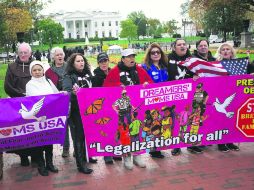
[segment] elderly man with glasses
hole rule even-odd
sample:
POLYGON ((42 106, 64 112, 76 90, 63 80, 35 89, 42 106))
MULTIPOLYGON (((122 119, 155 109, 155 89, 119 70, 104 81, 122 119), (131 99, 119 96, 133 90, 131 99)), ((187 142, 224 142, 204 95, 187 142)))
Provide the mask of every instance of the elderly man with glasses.
MULTIPOLYGON (((27 43, 21 43, 18 48, 18 56, 14 62, 14 63, 9 64, 7 70, 5 78, 4 88, 7 95, 12 98, 15 97, 24 97, 26 94, 26 86, 27 82, 31 79, 31 77, 29 69, 30 64, 32 61, 31 54, 32 56, 32 51, 30 45, 27 43)), ((21 149, 23 150, 18 150, 13 153, 15 153, 19 155, 21 159, 21 165, 24 166, 29 166, 29 162, 28 155, 30 155, 31 151, 30 149, 21 149)))

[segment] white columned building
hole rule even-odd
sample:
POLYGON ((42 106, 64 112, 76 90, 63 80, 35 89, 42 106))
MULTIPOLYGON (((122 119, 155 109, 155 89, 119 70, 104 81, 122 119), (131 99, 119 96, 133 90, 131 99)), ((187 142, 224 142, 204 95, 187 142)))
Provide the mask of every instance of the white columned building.
POLYGON ((86 38, 86 35, 89 39, 91 37, 93 38, 97 36, 98 38, 107 37, 115 37, 115 38, 119 37, 120 31, 120 25, 121 17, 119 13, 117 12, 109 12, 95 11, 85 12, 81 11, 78 11, 74 12, 70 12, 50 14, 49 17, 53 19, 55 21, 61 24, 64 28, 64 38, 72 38, 77 39, 82 38, 86 38))

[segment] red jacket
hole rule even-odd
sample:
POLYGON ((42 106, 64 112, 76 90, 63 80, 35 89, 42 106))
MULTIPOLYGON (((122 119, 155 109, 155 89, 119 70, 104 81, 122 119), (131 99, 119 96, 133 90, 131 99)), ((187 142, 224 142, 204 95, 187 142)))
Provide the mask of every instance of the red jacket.
MULTIPOLYGON (((104 81, 103 86, 104 87, 116 86, 120 86, 123 84, 120 81, 120 71, 117 65, 113 69, 112 68, 104 81)), ((137 65, 136 64, 136 68, 139 78, 140 84, 144 84, 145 82, 152 83, 154 82, 152 80, 145 70, 141 67, 137 65)))
POLYGON ((59 79, 59 76, 50 68, 45 72, 45 76, 49 78, 53 83, 56 87, 59 79))

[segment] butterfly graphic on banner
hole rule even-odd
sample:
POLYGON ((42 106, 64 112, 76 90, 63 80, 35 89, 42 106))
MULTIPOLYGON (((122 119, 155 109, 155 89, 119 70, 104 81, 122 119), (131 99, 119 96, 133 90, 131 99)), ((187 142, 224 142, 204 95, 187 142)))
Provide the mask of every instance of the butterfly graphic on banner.
POLYGON ((102 109, 102 106, 105 98, 101 98, 97 99, 94 101, 93 102, 87 109, 84 114, 84 115, 95 114, 100 110, 102 109))
POLYGON ((100 135, 103 137, 107 137, 108 134, 106 133, 102 130, 100 130, 100 135))
POLYGON ((108 117, 104 117, 99 119, 98 119, 94 122, 97 124, 104 125, 108 123, 108 122, 112 119, 108 117))

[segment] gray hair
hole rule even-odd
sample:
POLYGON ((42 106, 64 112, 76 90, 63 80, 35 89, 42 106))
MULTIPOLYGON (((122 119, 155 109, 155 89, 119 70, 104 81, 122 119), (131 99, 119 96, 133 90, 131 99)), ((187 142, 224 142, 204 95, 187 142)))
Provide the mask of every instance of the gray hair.
POLYGON ((50 57, 53 64, 54 62, 54 58, 56 51, 61 51, 62 52, 64 57, 65 57, 65 54, 62 48, 58 47, 54 47, 54 49, 53 47, 50 53, 50 57))
POLYGON ((24 42, 20 44, 19 44, 18 48, 18 52, 20 52, 21 47, 23 47, 27 49, 28 49, 29 53, 32 53, 32 51, 31 47, 28 43, 24 42))

